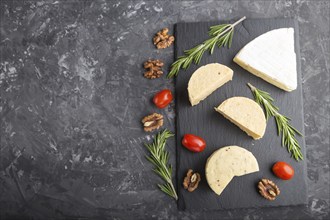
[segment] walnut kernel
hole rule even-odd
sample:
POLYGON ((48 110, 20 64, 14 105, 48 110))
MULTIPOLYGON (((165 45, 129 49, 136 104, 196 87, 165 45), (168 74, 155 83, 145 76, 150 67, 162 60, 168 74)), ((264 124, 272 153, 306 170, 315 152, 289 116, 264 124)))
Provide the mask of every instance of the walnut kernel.
POLYGON ((160 114, 154 113, 152 114, 147 116, 142 119, 143 127, 144 125, 144 130, 148 132, 158 129, 163 125, 163 116, 160 114))
POLYGON ((276 196, 278 196, 280 193, 280 191, 277 185, 272 181, 268 179, 262 179, 258 184, 259 193, 265 198, 269 200, 275 200, 276 196))
POLYGON ((189 169, 183 182, 184 189, 186 189, 190 192, 192 192, 197 188, 199 183, 201 179, 200 174, 196 172, 195 174, 192 169, 189 169))
POLYGON ((163 74, 163 70, 162 72, 161 68, 164 64, 163 62, 158 59, 154 60, 149 59, 149 60, 144 63, 144 67, 147 71, 144 73, 144 77, 146 78, 153 79, 158 78, 163 74))
POLYGON ((174 36, 172 36, 168 35, 168 28, 165 28, 160 31, 154 36, 153 41, 154 45, 158 48, 156 49, 163 49, 169 47, 174 41, 174 36))

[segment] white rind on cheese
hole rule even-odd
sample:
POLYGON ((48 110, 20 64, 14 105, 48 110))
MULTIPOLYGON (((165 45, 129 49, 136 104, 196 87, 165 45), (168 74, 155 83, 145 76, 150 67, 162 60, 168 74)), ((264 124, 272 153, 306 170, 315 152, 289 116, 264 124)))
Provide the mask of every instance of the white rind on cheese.
POLYGON ((262 138, 265 132, 266 128, 266 119, 263 111, 259 104, 251 99, 244 97, 233 97, 226 100, 219 105, 215 110, 221 114, 226 118, 236 125, 242 130, 246 132, 250 136, 256 140, 262 138))
POLYGON ((297 89, 297 73, 296 54, 294 48, 294 28, 280 28, 265 33, 256 38, 243 47, 234 58, 234 61, 243 68, 255 75, 276 86, 286 91, 291 91, 297 89))
POLYGON ((220 195, 226 187, 235 176, 240 176, 248 174, 259 171, 258 163, 256 159, 252 153, 245 149, 241 147, 237 146, 226 146, 228 147, 223 147, 213 153, 208 159, 206 163, 205 171, 207 182, 210 187, 216 194, 220 195))
POLYGON ((199 68, 193 73, 189 81, 188 85, 188 89, 189 99, 192 106, 196 105, 203 100, 217 89, 227 82, 232 80, 233 74, 233 70, 226 66, 218 63, 213 63, 206 65, 199 68))

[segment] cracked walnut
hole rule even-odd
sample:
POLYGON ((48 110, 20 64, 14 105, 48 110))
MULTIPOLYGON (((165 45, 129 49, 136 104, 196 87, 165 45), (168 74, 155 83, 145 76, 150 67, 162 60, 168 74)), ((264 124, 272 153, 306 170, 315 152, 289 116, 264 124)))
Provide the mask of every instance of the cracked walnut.
POLYGON ((280 191, 277 185, 272 181, 268 179, 262 179, 258 184, 259 193, 266 199, 271 200, 275 200, 276 196, 278 196, 280 193, 280 191))
POLYGON ((154 60, 149 59, 148 61, 144 62, 144 67, 147 71, 144 73, 144 77, 146 78, 153 79, 158 78, 163 74, 163 70, 162 72, 161 67, 165 64, 162 61, 158 59, 154 60))
POLYGON ((153 114, 147 116, 142 119, 142 121, 144 128, 145 131, 150 132, 154 130, 159 129, 163 124, 163 115, 157 113, 153 113, 153 114))
POLYGON ((164 49, 168 47, 173 43, 175 39, 174 36, 169 35, 168 33, 169 29, 167 28, 165 28, 160 31, 154 36, 153 41, 154 45, 158 48, 156 49, 164 49))

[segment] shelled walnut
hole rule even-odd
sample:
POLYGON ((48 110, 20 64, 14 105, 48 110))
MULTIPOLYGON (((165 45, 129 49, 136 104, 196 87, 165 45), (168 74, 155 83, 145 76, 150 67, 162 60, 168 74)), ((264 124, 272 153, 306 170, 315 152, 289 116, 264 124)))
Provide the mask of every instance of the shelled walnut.
POLYGON ((174 36, 168 35, 168 28, 165 28, 160 31, 154 36, 153 41, 154 45, 158 48, 156 49, 164 49, 168 47, 173 43, 175 39, 174 36))
POLYGON ((201 179, 200 174, 196 172, 195 174, 192 169, 189 169, 183 182, 184 189, 186 189, 190 192, 192 192, 197 188, 199 183, 201 179))
POLYGON ((259 193, 265 198, 269 200, 275 200, 276 196, 278 196, 280 193, 280 191, 277 185, 272 181, 268 179, 262 179, 258 184, 259 193))
POLYGON ((163 70, 162 72, 161 68, 164 64, 163 62, 158 59, 154 60, 149 59, 148 61, 144 62, 144 67, 147 71, 144 73, 144 77, 146 78, 153 79, 158 78, 163 74, 163 70))
POLYGON ((147 116, 142 119, 143 127, 144 125, 144 130, 148 132, 158 129, 163 125, 163 117, 162 115, 157 113, 153 113, 153 114, 147 116))

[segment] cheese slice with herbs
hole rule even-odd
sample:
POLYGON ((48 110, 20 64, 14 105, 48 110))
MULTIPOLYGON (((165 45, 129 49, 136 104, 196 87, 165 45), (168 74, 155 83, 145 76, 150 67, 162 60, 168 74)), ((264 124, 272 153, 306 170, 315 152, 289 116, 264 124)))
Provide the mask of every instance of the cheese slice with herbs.
POLYGON ((233 70, 226 66, 218 63, 212 63, 201 67, 196 70, 192 75, 188 83, 188 89, 189 99, 192 106, 196 105, 203 100, 217 89, 227 82, 232 80, 233 74, 233 70))
POLYGON ((234 58, 234 62, 253 74, 278 87, 286 91, 291 91, 297 89, 297 71, 296 56, 294 48, 294 28, 280 28, 265 33, 256 38, 243 47, 234 58))
POLYGON ((221 114, 226 118, 236 125, 250 136, 257 140, 258 139, 262 138, 265 132, 266 128, 266 120, 265 115, 262 108, 254 100, 244 97, 233 97, 226 100, 219 105, 215 110, 221 114))
POLYGON ((220 195, 226 187, 235 176, 240 176, 248 174, 259 171, 259 168, 257 160, 251 152, 241 147, 237 146, 227 146, 219 149, 214 152, 208 159, 206 163, 205 171, 207 182, 210 187, 216 194, 220 195))

